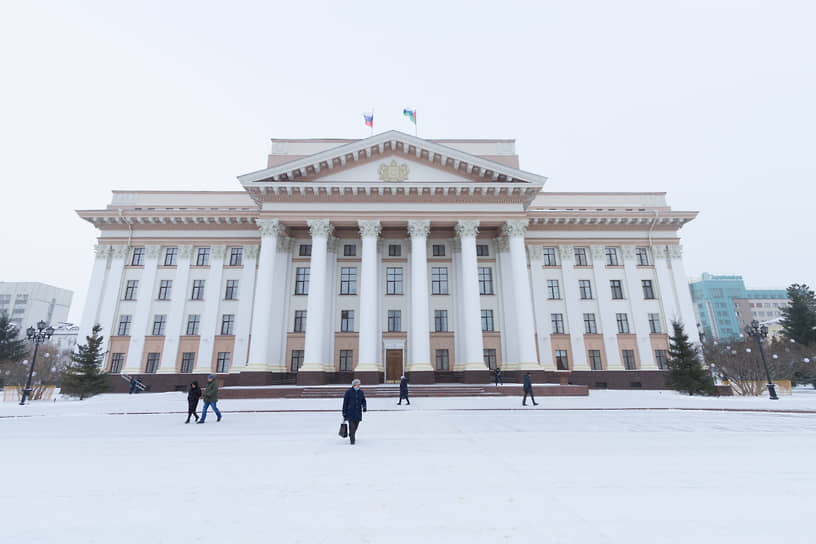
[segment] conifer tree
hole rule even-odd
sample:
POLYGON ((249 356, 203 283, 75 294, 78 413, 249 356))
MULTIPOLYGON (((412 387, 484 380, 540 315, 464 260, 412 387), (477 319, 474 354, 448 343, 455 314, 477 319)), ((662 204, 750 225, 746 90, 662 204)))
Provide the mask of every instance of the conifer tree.
POLYGON ((19 361, 26 357, 30 351, 30 347, 23 338, 18 338, 19 334, 18 328, 11 323, 5 312, 0 312, 0 364, 19 361))
POLYGON ((666 382, 669 387, 678 391, 685 392, 691 395, 697 394, 708 395, 714 395, 714 382, 707 370, 703 367, 698 348, 690 343, 682 324, 678 321, 672 321, 673 333, 670 339, 668 367, 669 373, 666 382))
POLYGON ((781 310, 782 318, 781 323, 785 337, 805 346, 816 345, 816 297, 813 291, 805 284, 793 284, 787 288, 789 304, 781 310))
POLYGON ((103 337, 99 335, 102 326, 96 324, 93 329, 91 336, 86 337, 87 344, 77 346, 77 351, 71 357, 72 361, 62 373, 61 382, 61 393, 78 397, 80 400, 109 391, 108 374, 103 369, 103 356, 102 349, 103 337))

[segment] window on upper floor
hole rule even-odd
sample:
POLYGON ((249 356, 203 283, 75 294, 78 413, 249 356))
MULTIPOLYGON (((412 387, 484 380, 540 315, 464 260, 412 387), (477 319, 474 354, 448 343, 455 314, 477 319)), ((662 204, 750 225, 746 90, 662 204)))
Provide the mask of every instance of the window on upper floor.
POLYGON ((209 262, 210 256, 211 251, 209 247, 201 247, 197 248, 196 259, 196 266, 209 266, 209 262))
POLYGON ((137 293, 138 287, 138 280, 127 280, 123 300, 130 301, 136 300, 137 293))
POLYGON ((354 310, 341 310, 341 324, 340 328, 341 332, 354 332, 354 310))
POLYGON ((494 295, 493 284, 492 269, 489 267, 479 267, 478 270, 479 287, 480 295, 494 295))
POLYGON ((547 247, 542 248, 543 254, 543 266, 557 266, 556 255, 555 248, 547 247))
POLYGON ((642 287, 644 299, 655 299, 655 294, 654 292, 652 280, 642 280, 642 287))
POLYGON ((340 295, 356 295, 356 289, 357 267, 341 267, 341 272, 340 295))
POLYGON ((177 262, 178 248, 174 247, 169 247, 165 249, 164 266, 176 266, 177 262))
POLYGON ((443 244, 433 244, 432 247, 432 256, 437 257, 444 257, 445 255, 445 245, 443 244))
POLYGON ((580 298, 585 300, 592 299, 592 295, 591 280, 579 280, 579 294, 580 298))
POLYGON ((562 313, 552 313, 551 318, 552 334, 565 334, 564 321, 562 313))
POLYGON ((387 267, 386 272, 386 295, 403 295, 403 271, 402 267, 387 267))
POLYGON ((588 266, 588 261, 587 257, 586 248, 574 248, 575 264, 577 266, 588 266))
POLYGON ((610 280, 611 298, 614 299, 623 299, 622 283, 621 280, 610 280))
POLYGON ((448 314, 447 310, 434 310, 434 332, 448 332, 448 314))
POLYGON ((559 280, 555 279, 556 280, 547 280, 547 289, 548 299, 553 300, 557 300, 561 298, 560 293, 559 280))
POLYGON ((235 300, 238 298, 238 294, 239 280, 235 279, 226 280, 225 296, 224 297, 225 300, 235 300))
POLYGON ((432 267, 432 295, 449 295, 448 286, 448 267, 432 267))
POLYGON ((295 290, 295 295, 308 295, 309 291, 310 269, 309 267, 296 267, 295 290))
POLYGON ((293 332, 301 333, 306 331, 307 319, 307 310, 296 310, 294 315, 294 319, 293 332))
POLYGON ((477 257, 488 257, 489 255, 489 248, 488 244, 478 244, 477 243, 476 248, 477 257))
POLYGON ((346 257, 353 257, 357 255, 356 248, 357 248, 356 244, 344 244, 343 249, 343 255, 346 257))
POLYGON ((606 265, 611 266, 618 266, 619 264, 618 258, 617 249, 612 247, 606 247, 604 250, 606 261, 606 265))
POLYGON ((399 244, 389 244, 388 247, 388 256, 391 257, 400 257, 401 255, 401 245, 399 244))
POLYGON ((243 247, 234 247, 230 249, 230 253, 229 266, 242 266, 243 251, 243 247))
POLYGON ((481 326, 483 332, 490 332, 495 331, 494 323, 493 310, 487 309, 481 309, 481 326))
POLYGON ((638 266, 648 266, 650 263, 648 249, 644 247, 640 247, 635 250, 636 259, 638 266))
POLYGON ((299 256, 311 256, 312 252, 312 245, 310 244, 300 244, 299 247, 299 256))
POLYGON ((144 266, 145 247, 137 247, 133 249, 132 256, 131 265, 136 266, 144 266))

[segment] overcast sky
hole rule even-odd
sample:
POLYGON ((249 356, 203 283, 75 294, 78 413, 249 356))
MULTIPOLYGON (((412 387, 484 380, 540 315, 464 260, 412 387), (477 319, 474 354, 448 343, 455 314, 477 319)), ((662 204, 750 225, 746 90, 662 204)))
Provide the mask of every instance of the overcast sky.
POLYGON ((401 114, 403 106, 417 107, 420 138, 515 138, 522 168, 549 177, 545 191, 665 191, 674 210, 699 210, 699 217, 681 230, 688 273, 741 273, 750 288, 782 288, 793 282, 816 283, 813 225, 816 134, 816 3, 804 1, 656 1, 348 2, 221 2, 133 2, 3 2, 0 6, 0 231, 2 235, 1 281, 41 281, 75 291, 70 319, 79 321, 90 275, 96 231, 73 211, 105 207, 113 189, 241 189, 235 176, 265 167, 270 137, 366 137, 361 112, 375 108, 375 131, 414 129, 401 114))

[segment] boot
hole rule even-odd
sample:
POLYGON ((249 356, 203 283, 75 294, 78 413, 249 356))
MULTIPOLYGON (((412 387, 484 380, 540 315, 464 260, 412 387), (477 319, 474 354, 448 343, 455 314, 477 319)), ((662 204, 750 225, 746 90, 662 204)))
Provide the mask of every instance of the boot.
POLYGON ((222 418, 223 417, 219 415, 218 417, 217 415, 217 422, 220 422, 222 418))
POLYGON ((202 420, 195 422, 198 424, 203 424, 206 422, 204 421, 200 421, 202 420))
POLYGON ((185 424, 189 424, 190 422, 189 416, 185 422, 185 424))

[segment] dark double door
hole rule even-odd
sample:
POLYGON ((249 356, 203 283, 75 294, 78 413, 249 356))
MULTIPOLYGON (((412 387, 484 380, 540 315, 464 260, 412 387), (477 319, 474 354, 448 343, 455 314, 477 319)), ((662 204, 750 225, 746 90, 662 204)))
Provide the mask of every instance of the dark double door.
POLYGON ((389 349, 386 350, 385 367, 385 379, 386 383, 399 383, 401 377, 403 373, 403 350, 395 350, 389 349))

